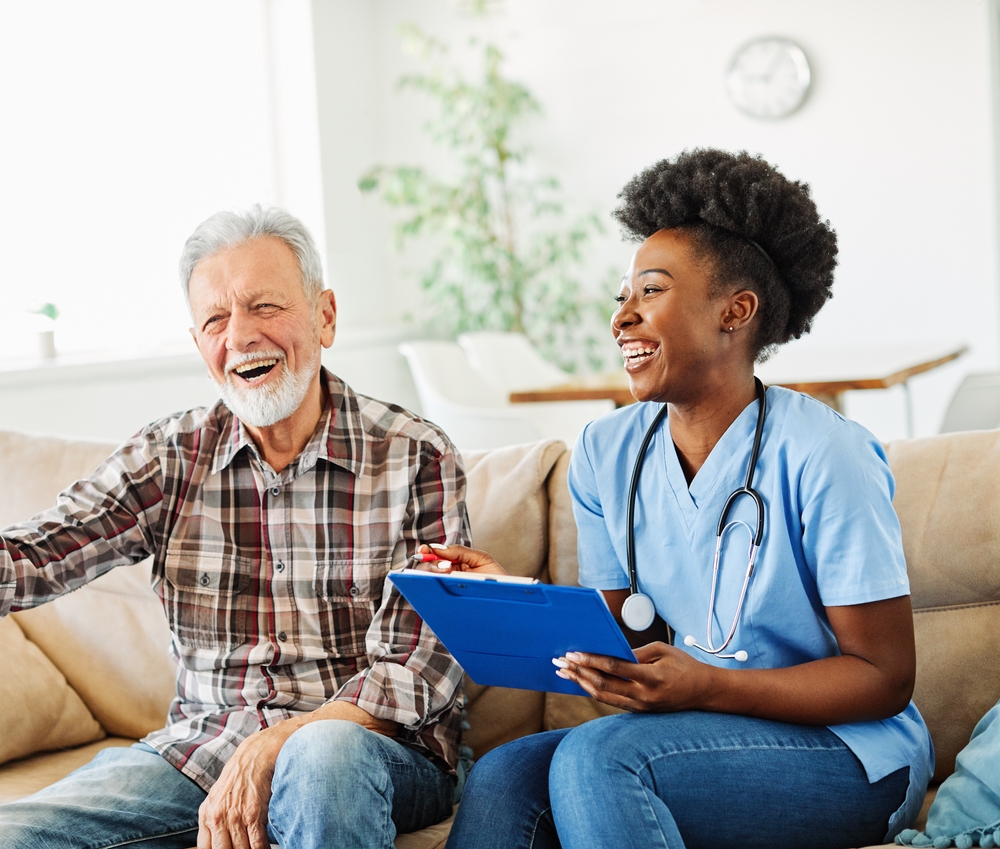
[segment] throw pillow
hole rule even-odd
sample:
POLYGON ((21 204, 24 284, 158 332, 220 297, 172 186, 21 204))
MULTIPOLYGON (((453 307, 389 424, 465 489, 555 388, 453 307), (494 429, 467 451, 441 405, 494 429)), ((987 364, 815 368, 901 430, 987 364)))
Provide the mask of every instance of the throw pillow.
POLYGON ((925 831, 905 830, 895 839, 897 843, 904 846, 945 848, 954 846, 964 849, 974 846, 990 848, 1000 845, 1000 701, 976 725, 969 742, 956 758, 955 772, 942 783, 929 811, 925 831))

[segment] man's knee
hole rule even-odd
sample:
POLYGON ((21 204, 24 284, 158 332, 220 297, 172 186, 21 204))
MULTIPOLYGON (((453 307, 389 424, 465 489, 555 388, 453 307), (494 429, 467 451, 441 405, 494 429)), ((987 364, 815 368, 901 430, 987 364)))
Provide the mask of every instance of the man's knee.
POLYGON ((328 791, 332 783, 359 790, 358 777, 363 776, 366 782, 377 786, 384 780, 379 777, 386 772, 377 734, 352 721, 344 720, 323 720, 307 724, 298 730, 284 743, 277 759, 273 784, 280 785, 288 782, 318 789, 315 782, 320 782, 328 791))

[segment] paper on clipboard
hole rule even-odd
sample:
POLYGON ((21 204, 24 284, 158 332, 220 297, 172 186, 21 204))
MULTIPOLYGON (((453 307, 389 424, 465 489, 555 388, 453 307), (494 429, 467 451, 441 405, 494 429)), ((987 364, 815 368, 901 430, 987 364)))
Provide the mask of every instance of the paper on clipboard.
POLYGON ((552 659, 576 651, 613 656, 636 662, 631 648, 599 592, 595 589, 546 584, 522 578, 510 579, 505 576, 472 576, 466 573, 436 574, 419 569, 390 573, 388 577, 477 684, 580 695, 587 695, 576 683, 557 676, 552 659))

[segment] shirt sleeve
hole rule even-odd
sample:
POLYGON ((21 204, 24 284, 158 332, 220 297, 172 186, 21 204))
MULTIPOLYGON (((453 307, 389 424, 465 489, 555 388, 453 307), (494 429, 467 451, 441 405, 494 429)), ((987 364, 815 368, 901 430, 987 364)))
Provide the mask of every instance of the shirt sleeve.
POLYGON ((852 422, 841 422, 817 444, 803 467, 800 491, 803 551, 808 567, 814 575, 823 606, 841 606, 865 603, 907 595, 909 590, 899 522, 893 507, 894 481, 882 446, 867 430, 852 422))
POLYGON ((79 481, 58 495, 55 506, 25 522, 0 530, 0 616, 42 604, 74 590, 117 566, 138 562, 150 554, 153 548, 153 530, 163 499, 160 470, 153 434, 148 429, 121 446, 87 479, 79 481))
MULTIPOLYGON (((452 710, 461 688, 463 670, 391 582, 387 580, 380 609, 376 613, 367 632, 366 647, 370 666, 347 681, 333 698, 352 702, 373 716, 399 723, 413 734, 452 710)), ((471 537, 465 502, 466 484, 464 470, 457 452, 450 445, 442 452, 428 445, 422 450, 410 496, 410 506, 395 549, 393 568, 402 568, 419 544, 433 542, 470 545, 471 537)))
POLYGON ((608 530, 597 474, 592 461, 594 437, 591 425, 587 425, 578 439, 570 460, 568 482, 578 534, 577 541, 579 569, 579 583, 583 586, 604 590, 623 589, 629 586, 628 576, 621 564, 608 530))

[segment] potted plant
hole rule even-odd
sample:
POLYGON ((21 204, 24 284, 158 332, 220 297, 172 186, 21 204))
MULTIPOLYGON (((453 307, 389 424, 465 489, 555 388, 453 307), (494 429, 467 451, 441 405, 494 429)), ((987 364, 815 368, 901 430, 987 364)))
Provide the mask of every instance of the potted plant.
POLYGON ((434 329, 451 335, 470 330, 523 331, 544 356, 571 372, 584 362, 594 369, 604 364, 601 345, 613 303, 608 281, 601 293, 585 290, 580 281, 585 249, 593 236, 604 229, 593 213, 568 220, 556 178, 538 175, 521 128, 543 111, 526 86, 503 75, 503 53, 493 44, 474 45, 480 53, 482 76, 472 81, 446 62, 449 48, 410 25, 403 29, 404 46, 421 59, 426 70, 401 78, 399 87, 428 96, 436 105, 436 113, 424 126, 433 141, 451 153, 456 168, 450 178, 436 176, 420 165, 373 166, 358 182, 361 192, 374 194, 402 214, 395 227, 397 246, 425 238, 432 246, 433 256, 418 278, 427 300, 435 306, 434 329))

